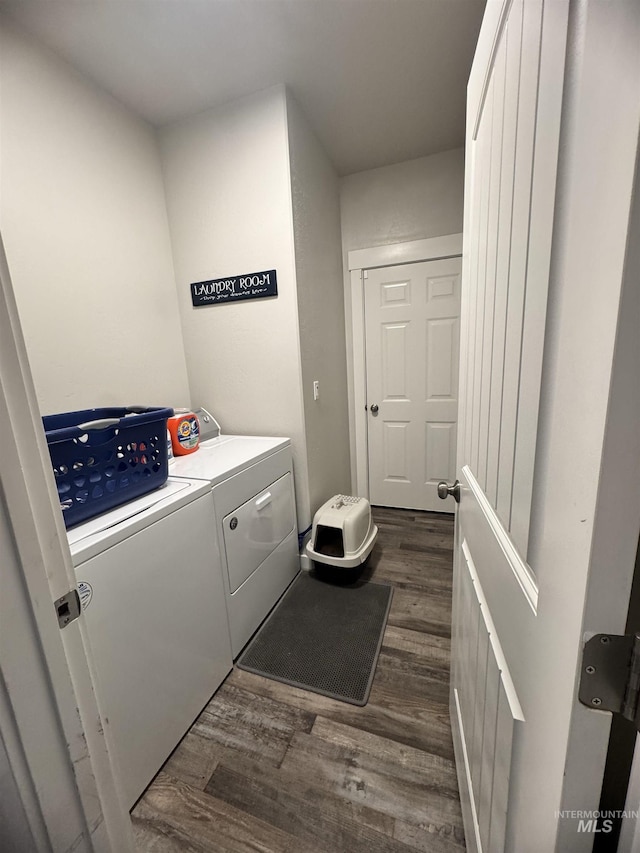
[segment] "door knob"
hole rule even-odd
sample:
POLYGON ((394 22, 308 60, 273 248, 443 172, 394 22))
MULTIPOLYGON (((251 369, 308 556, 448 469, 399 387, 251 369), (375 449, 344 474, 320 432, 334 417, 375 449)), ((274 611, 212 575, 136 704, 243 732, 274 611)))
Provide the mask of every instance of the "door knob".
POLYGON ((437 488, 438 497, 444 501, 450 494, 458 504, 460 501, 460 484, 457 478, 453 485, 449 485, 446 481, 439 482, 437 488))
POLYGON ((377 404, 372 404, 370 407, 370 409, 371 413, 375 415, 378 412, 379 408, 377 404))

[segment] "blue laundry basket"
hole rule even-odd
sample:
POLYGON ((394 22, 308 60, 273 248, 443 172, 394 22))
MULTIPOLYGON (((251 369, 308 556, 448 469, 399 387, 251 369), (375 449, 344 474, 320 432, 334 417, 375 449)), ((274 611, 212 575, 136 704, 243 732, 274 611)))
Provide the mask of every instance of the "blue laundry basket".
POLYGON ((64 520, 67 528, 100 514, 157 488, 164 484, 168 475, 167 436, 167 419, 174 414, 172 408, 146 407, 113 408, 91 409, 42 417, 64 520))

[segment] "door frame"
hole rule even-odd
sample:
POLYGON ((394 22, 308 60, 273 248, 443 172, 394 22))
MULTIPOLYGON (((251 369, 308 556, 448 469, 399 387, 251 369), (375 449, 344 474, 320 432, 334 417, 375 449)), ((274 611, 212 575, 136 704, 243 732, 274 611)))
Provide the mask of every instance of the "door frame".
POLYGON ((351 471, 354 494, 369 498, 367 419, 365 414, 366 394, 365 300, 364 295, 366 272, 370 269, 444 259, 462 256, 463 238, 462 232, 435 237, 348 251, 348 267, 350 278, 350 285, 347 295, 347 316, 351 319, 347 326, 351 340, 350 352, 351 358, 348 374, 350 397, 353 403, 349 413, 349 426, 351 450, 351 471))
POLYGON ((0 631, 6 641, 0 642, 0 730, 2 773, 10 789, 14 806, 21 809, 11 815, 12 849, 32 849, 36 851, 67 850, 133 853, 134 847, 130 818, 120 798, 109 755, 110 732, 102 723, 96 697, 88 639, 83 615, 60 630, 53 602, 74 587, 76 582, 65 530, 58 506, 57 492, 2 241, 0 235, 0 430, 4 440, 0 460, 0 538, 4 554, 2 589, 0 600, 0 631))

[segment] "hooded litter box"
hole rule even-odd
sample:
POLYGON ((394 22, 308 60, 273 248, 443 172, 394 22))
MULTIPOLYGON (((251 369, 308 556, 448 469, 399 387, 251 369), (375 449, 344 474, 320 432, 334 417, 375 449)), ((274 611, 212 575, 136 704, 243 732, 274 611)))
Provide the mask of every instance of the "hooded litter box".
POLYGON ((364 563, 371 552, 377 537, 378 529, 372 520, 369 501, 363 498, 341 495, 335 495, 318 510, 314 516, 311 540, 306 544, 306 552, 310 559, 318 563, 334 567, 355 568, 364 563))

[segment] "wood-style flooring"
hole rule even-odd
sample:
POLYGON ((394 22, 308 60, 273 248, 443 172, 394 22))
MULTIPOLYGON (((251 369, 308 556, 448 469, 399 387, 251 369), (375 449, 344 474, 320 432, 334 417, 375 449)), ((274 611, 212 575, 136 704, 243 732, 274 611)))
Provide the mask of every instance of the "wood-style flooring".
POLYGON ((453 528, 452 515, 374 508, 380 535, 364 576, 394 585, 394 596, 369 702, 365 707, 357 707, 234 669, 154 780, 131 814, 138 848, 149 853, 248 851, 285 853, 460 853, 465 849, 448 711, 453 528))

